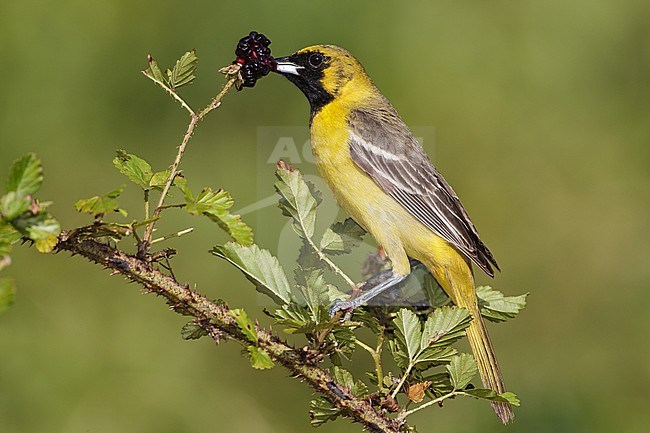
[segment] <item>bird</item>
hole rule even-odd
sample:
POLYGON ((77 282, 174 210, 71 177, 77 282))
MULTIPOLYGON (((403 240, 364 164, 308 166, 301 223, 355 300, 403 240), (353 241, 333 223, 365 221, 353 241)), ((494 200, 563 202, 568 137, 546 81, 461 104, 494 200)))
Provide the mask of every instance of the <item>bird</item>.
MULTIPOLYGON (((359 61, 345 49, 332 45, 312 45, 285 57, 275 58, 276 64, 274 71, 284 76, 302 91, 310 105, 310 128, 311 148, 318 171, 334 195, 340 207, 362 227, 373 236, 392 264, 389 274, 373 287, 359 296, 335 303, 330 309, 331 313, 363 306, 373 297, 404 280, 411 272, 410 259, 415 259, 424 265, 455 304, 468 310, 473 317, 466 331, 484 385, 500 394, 506 391, 500 367, 478 306, 472 264, 477 266, 492 278, 499 267, 493 255, 480 238, 478 232, 454 190, 435 167, 396 110, 375 85, 359 61)), ((492 402, 493 409, 504 425, 514 419, 512 408, 506 403, 492 402)))

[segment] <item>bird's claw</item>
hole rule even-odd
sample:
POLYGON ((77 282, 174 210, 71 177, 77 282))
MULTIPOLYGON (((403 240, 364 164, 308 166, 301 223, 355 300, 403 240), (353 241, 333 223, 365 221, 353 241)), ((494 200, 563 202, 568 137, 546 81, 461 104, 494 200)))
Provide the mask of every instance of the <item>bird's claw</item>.
POLYGON ((328 312, 330 317, 333 317, 340 311, 352 310, 354 307, 350 301, 348 300, 337 300, 330 306, 328 312))

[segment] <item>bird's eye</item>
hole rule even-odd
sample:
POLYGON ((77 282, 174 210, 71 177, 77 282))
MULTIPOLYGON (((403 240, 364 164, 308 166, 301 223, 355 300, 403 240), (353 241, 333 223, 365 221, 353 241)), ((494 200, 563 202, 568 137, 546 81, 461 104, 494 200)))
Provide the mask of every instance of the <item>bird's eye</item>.
POLYGON ((324 59, 323 55, 319 53, 315 53, 310 56, 308 60, 311 67, 314 68, 318 68, 322 66, 324 59))

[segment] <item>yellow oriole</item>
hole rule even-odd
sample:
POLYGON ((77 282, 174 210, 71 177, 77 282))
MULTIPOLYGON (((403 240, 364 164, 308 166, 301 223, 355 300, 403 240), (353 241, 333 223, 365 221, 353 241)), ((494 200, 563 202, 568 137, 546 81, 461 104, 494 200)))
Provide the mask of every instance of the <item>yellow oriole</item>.
MULTIPOLYGON (((499 268, 492 254, 480 239, 477 231, 454 191, 432 164, 424 151, 396 111, 369 78, 361 64, 346 50, 332 45, 318 45, 305 48, 289 56, 277 59, 277 72, 285 76, 305 94, 311 106, 310 127, 312 149, 318 169, 342 208, 375 238, 392 263, 392 273, 388 279, 357 298, 333 305, 333 311, 352 308, 363 304, 383 290, 403 280, 411 272, 409 256, 423 263, 456 305, 467 309, 473 316, 467 334, 484 385, 499 393, 505 392, 502 375, 478 306, 470 260, 491 276, 495 275, 491 267, 499 268)), ((493 408, 504 424, 515 418, 511 407, 503 403, 493 403, 493 408)))

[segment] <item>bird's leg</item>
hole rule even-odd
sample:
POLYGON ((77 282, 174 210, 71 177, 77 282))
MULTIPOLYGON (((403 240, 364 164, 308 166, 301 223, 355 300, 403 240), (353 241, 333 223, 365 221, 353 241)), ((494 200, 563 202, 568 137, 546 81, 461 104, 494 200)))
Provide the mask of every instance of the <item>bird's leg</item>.
MULTIPOLYGON (((329 309, 330 318, 339 311, 348 310, 352 310, 360 306, 368 304, 366 303, 388 289, 396 285, 405 280, 407 276, 394 274, 392 270, 384 270, 370 277, 347 299, 342 301, 341 300, 334 302, 329 309)), ((419 266, 423 266, 420 262, 414 259, 410 258, 409 263, 412 270, 419 266)))
POLYGON ((338 311, 347 310, 352 310, 360 306, 368 304, 366 303, 388 289, 406 279, 406 275, 400 275, 394 274, 392 270, 387 270, 375 275, 367 280, 361 287, 361 293, 357 296, 341 301, 337 301, 330 306, 329 311, 330 316, 334 316, 338 311))

